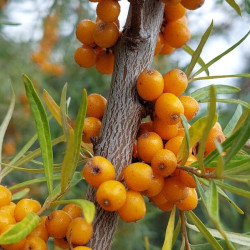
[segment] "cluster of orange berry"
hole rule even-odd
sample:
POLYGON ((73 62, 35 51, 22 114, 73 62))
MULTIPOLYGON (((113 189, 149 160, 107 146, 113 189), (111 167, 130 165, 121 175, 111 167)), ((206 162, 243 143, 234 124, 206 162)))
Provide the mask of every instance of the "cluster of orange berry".
POLYGON ((89 20, 85 19, 81 21, 78 25, 76 29, 76 37, 83 45, 76 50, 74 57, 77 64, 85 68, 89 68, 95 65, 98 71, 103 74, 113 74, 114 56, 112 48, 117 42, 120 35, 119 28, 119 24, 118 17, 120 13, 120 6, 118 0, 97 0, 93 1, 89 0, 92 2, 98 2, 96 10, 97 16, 96 22, 89 20))
POLYGON ((64 73, 65 69, 63 65, 49 62, 49 57, 54 46, 54 45, 58 39, 57 28, 58 30, 58 23, 59 19, 57 14, 56 12, 47 16, 44 26, 44 32, 43 37, 40 43, 40 47, 38 51, 33 53, 32 56, 32 60, 37 64, 38 64, 42 71, 51 74, 58 76, 62 75, 64 73))
MULTIPOLYGON (((1 248, 5 250, 24 250, 33 249, 46 250, 47 246, 46 242, 48 241, 49 237, 53 237, 54 243, 57 246, 64 249, 69 249, 69 244, 75 246, 74 250, 90 250, 92 249, 84 246, 92 236, 93 229, 91 224, 87 223, 85 219, 82 216, 82 211, 79 205, 70 203, 63 207, 62 210, 54 210, 49 215, 41 217, 40 222, 32 232, 27 237, 16 243, 5 245, 1 245, 1 248)), ((12 193, 5 187, 0 184, 0 234, 6 232, 18 222, 22 221, 27 214, 32 212, 37 213, 41 209, 41 205, 38 201, 31 199, 22 199, 16 203, 12 202, 12 193)))

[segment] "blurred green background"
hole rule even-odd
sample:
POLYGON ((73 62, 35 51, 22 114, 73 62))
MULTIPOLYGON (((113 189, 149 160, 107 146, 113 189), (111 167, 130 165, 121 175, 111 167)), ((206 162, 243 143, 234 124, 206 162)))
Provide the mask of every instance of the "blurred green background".
MULTIPOLYGON (((90 3, 86 0, 43 1, 39 0, 0 0, 0 124, 8 109, 11 94, 9 81, 13 85, 16 97, 16 103, 15 110, 5 137, 3 151, 4 160, 11 158, 35 133, 35 124, 33 120, 25 97, 21 74, 26 73, 34 83, 37 90, 42 97, 42 90, 46 89, 59 104, 61 91, 65 83, 68 83, 68 97, 70 97, 69 114, 73 121, 76 116, 83 87, 86 88, 88 93, 99 93, 107 97, 111 78, 110 76, 100 74, 94 67, 90 69, 84 69, 75 64, 73 56, 76 49, 80 44, 75 37, 75 27, 81 19, 90 19, 95 20, 95 4, 90 3), (47 64, 39 65, 40 50, 45 58, 47 64)), ((249 1, 239 1, 242 11, 242 17, 238 16, 224 1, 207 1, 202 8, 196 11, 187 13, 190 28, 192 32, 192 40, 188 43, 192 48, 196 47, 202 34, 213 19, 215 27, 204 51, 204 61, 208 61, 239 40, 249 30, 249 1)), ((145 249, 148 241, 151 250, 161 249, 163 242, 169 214, 161 211, 148 203, 148 211, 144 219, 136 223, 128 224, 120 221, 112 249, 140 250, 145 249)), ((239 215, 225 200, 220 200, 221 216, 225 230, 243 233, 250 232, 250 211, 248 199, 230 196, 241 207, 246 215, 239 215)), ((249 43, 249 38, 231 55, 210 70, 211 75, 245 73, 250 71, 249 43)), ((179 49, 169 56, 156 56, 153 65, 164 74, 170 69, 174 67, 186 68, 190 60, 190 56, 184 51, 179 49)), ((237 78, 224 80, 192 83, 186 93, 191 93, 194 89, 211 84, 233 84, 243 90, 233 97, 249 101, 250 97, 250 80, 237 78)), ((230 104, 218 104, 219 121, 224 128, 237 106, 230 104)), ((34 174, 14 171, 3 180, 4 185, 10 185, 34 178, 34 174)), ((45 185, 33 185, 28 196, 43 202, 47 193, 45 185)), ((68 194, 67 198, 83 198, 86 191, 86 186, 85 182, 81 182, 68 194)), ((62 130, 52 118, 51 123, 52 139, 62 134, 62 130)), ((190 240, 192 244, 203 243, 204 239, 197 233, 189 231, 190 240)), ((60 145, 54 149, 55 162, 60 162, 63 156, 64 146, 60 145)), ((122 0, 121 28, 124 23, 129 2, 122 0)), ((211 226, 200 205, 195 211, 202 220, 211 226)), ((197 118, 206 113, 206 105, 201 105, 201 110, 197 118)), ((181 239, 179 237, 175 250, 180 248, 181 239)), ((39 147, 37 142, 33 148, 39 147)), ((28 167, 35 163, 29 163, 28 167)))

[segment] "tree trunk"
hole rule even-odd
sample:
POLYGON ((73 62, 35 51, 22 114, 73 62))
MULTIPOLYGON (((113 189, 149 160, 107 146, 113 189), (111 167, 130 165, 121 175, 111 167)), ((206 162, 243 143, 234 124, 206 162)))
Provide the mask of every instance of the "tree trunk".
MULTIPOLYGON (((102 127, 100 137, 94 141, 94 149, 95 155, 100 155, 110 160, 116 169, 116 178, 120 175, 122 168, 131 163, 132 157, 133 146, 141 119, 145 113, 143 106, 139 103, 136 87, 136 80, 140 72, 146 68, 150 68, 153 58, 156 41, 159 31, 163 16, 163 3, 159 0, 130 0, 130 8, 127 21, 121 38, 115 49, 115 63, 113 76, 105 114, 102 123, 102 127)), ((118 218, 117 213, 104 211, 95 201, 96 188, 89 187, 86 198, 96 203, 96 216, 94 222, 94 234, 88 245, 95 250, 109 250, 116 229, 118 218)))

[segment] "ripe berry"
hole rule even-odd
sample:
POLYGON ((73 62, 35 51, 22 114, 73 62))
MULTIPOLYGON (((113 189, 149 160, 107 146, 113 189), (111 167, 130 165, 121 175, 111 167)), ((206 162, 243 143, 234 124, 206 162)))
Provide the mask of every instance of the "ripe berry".
POLYGON ((178 130, 178 129, 177 125, 170 125, 166 123, 158 118, 156 118, 153 122, 153 126, 154 132, 155 132, 164 140, 168 140, 176 136, 177 136, 178 130))
POLYGON ((71 239, 72 244, 81 245, 85 245, 89 241, 91 237, 93 232, 93 228, 92 225, 86 222, 85 218, 78 217, 78 218, 73 219, 70 223, 67 229, 67 233, 66 236, 68 241, 70 241, 71 239))
POLYGON ((94 22, 90 20, 85 19, 81 21, 80 21, 78 25, 77 24, 76 32, 76 36, 79 41, 86 45, 90 45, 94 44, 93 31, 95 27, 95 23, 94 22))
POLYGON ((180 120, 180 114, 184 114, 184 109, 182 104, 178 98, 173 94, 169 93, 164 93, 156 100, 155 107, 155 112, 159 119, 170 125, 172 125, 177 124, 180 120))
POLYGON ((181 95, 186 89, 188 84, 188 80, 186 75, 182 70, 178 69, 173 69, 169 71, 164 75, 164 92, 169 93, 171 93, 177 96, 181 95))
POLYGON ((121 219, 127 222, 133 222, 137 221, 141 219, 145 216, 146 212, 146 207, 145 202, 143 198, 140 193, 132 190, 128 190, 130 191, 127 191, 126 200, 124 204, 118 211, 118 213, 121 219))
POLYGON ((155 48, 154 55, 158 55, 160 52, 164 44, 164 41, 163 34, 160 32, 158 35, 155 48))
POLYGON ((5 187, 1 185, 0 186, 0 207, 7 205, 9 205, 11 201, 12 197, 12 195, 10 191, 5 187))
POLYGON ((70 246, 66 238, 66 237, 64 238, 53 238, 53 241, 54 245, 60 248, 65 249, 70 249, 70 246))
POLYGON ((140 136, 137 141, 137 145, 138 155, 140 159, 147 163, 150 163, 152 159, 154 154, 159 150, 163 148, 163 144, 162 140, 160 136, 154 132, 147 132, 149 133, 145 133, 140 136))
POLYGON ((15 224, 16 222, 15 218, 8 212, 4 211, 0 213, 0 234, 1 232, 6 225, 15 224))
POLYGON ((175 203, 173 202, 168 202, 158 205, 157 206, 159 209, 165 212, 171 211, 173 208, 175 203))
POLYGON ((97 45, 103 48, 109 48, 115 45, 119 37, 119 32, 118 28, 115 23, 107 23, 100 21, 99 20, 96 24, 93 34, 94 40, 97 45))
POLYGON ((193 98, 189 96, 182 96, 179 98, 184 108, 184 114, 187 119, 187 120, 191 120, 195 117, 199 110, 199 105, 197 101, 193 98))
POLYGON ((97 188, 100 184, 104 182, 104 181, 113 180, 115 179, 115 169, 113 165, 105 158, 100 156, 96 156, 88 160, 83 169, 83 176, 89 185, 90 185, 97 188))
POLYGON ((85 246, 78 246, 72 249, 75 250, 91 250, 93 249, 85 246))
POLYGON ((198 203, 198 199, 197 194, 195 188, 189 188, 189 192, 187 196, 184 200, 177 202, 176 205, 179 209, 183 211, 187 211, 195 209, 198 203))
POLYGON ((162 75, 156 70, 149 69, 145 69, 147 70, 142 71, 139 76, 137 80, 137 89, 139 96, 143 99, 147 101, 152 101, 158 98, 163 92, 164 83, 162 75))
POLYGON ((96 11, 97 15, 102 21, 107 23, 114 22, 118 17, 120 13, 120 6, 117 0, 100 0, 97 6, 96 11))
POLYGON ((107 101, 103 96, 93 93, 95 94, 92 94, 88 95, 87 100, 87 112, 86 112, 88 116, 98 118, 96 119, 100 119, 103 117, 106 106, 107 101))
POLYGON ((175 49, 175 48, 169 45, 165 40, 164 38, 162 46, 160 53, 162 55, 168 55, 172 53, 175 49))
POLYGON ((160 193, 164 185, 164 178, 162 176, 158 175, 154 175, 152 178, 151 184, 150 185, 148 189, 142 192, 142 194, 148 197, 152 197, 155 196, 160 193))
POLYGON ((147 132, 153 132, 153 125, 152 121, 148 121, 150 122, 142 122, 139 126, 139 128, 137 134, 137 138, 143 134, 147 132))
POLYGON ((46 220, 45 222, 46 228, 50 236, 54 237, 55 238, 64 238, 66 235, 67 228, 72 219, 71 218, 68 213, 62 210, 54 210, 48 215, 46 220))
POLYGON ((105 74, 111 74, 113 73, 114 63, 114 53, 113 55, 112 51, 102 51, 97 54, 96 63, 96 68, 100 73, 105 74))
POLYGON ((178 19, 182 17, 186 14, 186 10, 183 6, 182 4, 178 3, 174 5, 170 3, 171 4, 166 3, 165 6, 164 11, 166 20, 169 21, 173 21, 178 19))
POLYGON ((41 209, 41 205, 38 201, 31 199, 21 199, 16 205, 14 212, 14 216, 17 222, 21 221, 27 214, 32 212, 36 213, 41 209))
POLYGON ((182 143, 184 137, 180 136, 175 136, 177 137, 174 137, 168 141, 165 145, 165 149, 167 149, 173 152, 176 156, 177 157, 178 152, 182 143))
POLYGON ((62 210, 69 214, 69 215, 71 218, 72 219, 79 217, 83 216, 82 215, 82 210, 80 206, 79 205, 72 203, 67 204, 66 206, 64 206, 62 210))
POLYGON ((104 210, 111 211, 115 211, 122 207, 124 205, 126 198, 126 190, 124 186, 121 182, 113 180, 109 180, 104 182, 98 187, 96 195, 96 199, 98 203, 104 210))
POLYGON ((190 10, 194 10, 200 8, 203 4, 206 1, 204 0, 181 0, 181 4, 186 8, 190 10))
POLYGON ((40 222, 36 227, 29 235, 31 236, 35 236, 39 237, 45 241, 46 242, 48 240, 49 236, 49 234, 46 228, 45 223, 45 222, 47 218, 47 216, 45 216, 41 218, 40 222))
POLYGON ((16 205, 14 202, 10 202, 10 204, 9 205, 1 206, 0 209, 0 213, 2 212, 6 212, 10 213, 14 218, 14 212, 16 205))
POLYGON ((91 143, 91 137, 99 136, 100 131, 101 127, 101 121, 98 119, 94 117, 86 117, 84 121, 83 131, 82 140, 87 143, 91 143))
POLYGON ((143 191, 149 188, 150 185, 152 180, 152 168, 148 165, 144 163, 138 162, 137 163, 133 163, 129 165, 123 170, 124 178, 125 181, 129 189, 131 189, 135 191, 143 191))
POLYGON ((152 197, 150 197, 150 201, 151 201, 157 206, 159 206, 167 202, 168 202, 168 201, 165 196, 163 191, 164 185, 162 189, 157 195, 156 195, 152 197))
POLYGON ((74 57, 76 63, 80 66, 85 68, 89 68, 96 64, 96 55, 95 50, 91 47, 87 45, 82 45, 82 46, 78 48, 75 52, 74 57))
POLYGON ((174 153, 169 150, 165 149, 161 149, 155 153, 152 159, 151 164, 153 171, 156 174, 166 177, 172 174, 176 168, 177 164, 177 160, 175 155, 174 154, 174 153))
POLYGON ((179 179, 183 184, 184 185, 191 188, 196 188, 196 183, 194 177, 190 174, 185 171, 180 169, 176 169, 174 173, 173 172, 173 176, 177 176, 179 179))
POLYGON ((25 241, 23 248, 20 249, 25 250, 46 250, 48 249, 46 244, 45 241, 38 237, 34 236, 28 236, 25 241))

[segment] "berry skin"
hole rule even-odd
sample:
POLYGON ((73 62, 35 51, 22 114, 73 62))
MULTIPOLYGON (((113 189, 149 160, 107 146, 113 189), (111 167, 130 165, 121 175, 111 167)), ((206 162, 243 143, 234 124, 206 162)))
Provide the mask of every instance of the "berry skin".
POLYGON ((161 210, 165 212, 171 211, 173 208, 175 203, 171 202, 167 202, 160 205, 157 205, 157 207, 161 210))
POLYGON ((16 221, 14 217, 8 212, 6 211, 4 211, 0 213, 0 234, 4 228, 5 227, 7 226, 5 225, 11 225, 16 223, 16 221))
POLYGON ((168 55, 172 53, 175 49, 176 48, 174 48, 168 44, 165 40, 164 38, 163 43, 160 53, 162 55, 168 55))
POLYGON ((98 188, 103 181, 114 180, 115 178, 115 169, 113 165, 105 158, 100 156, 96 156, 88 160, 83 169, 83 176, 89 185, 98 188))
POLYGON ((173 176, 166 179, 165 182, 163 189, 163 193, 168 202, 175 202, 183 200, 187 197, 189 192, 189 188, 183 185, 183 184, 179 179, 177 176, 173 176))
POLYGON ((115 45, 119 37, 119 30, 116 24, 114 23, 107 23, 100 21, 99 20, 96 24, 93 34, 94 39, 96 44, 101 47, 104 48, 109 48, 115 45))
POLYGON ((182 96, 178 98, 180 99, 180 100, 183 105, 184 109, 184 114, 187 119, 187 120, 191 120, 195 117, 199 110, 199 105, 197 101, 193 98, 189 96, 182 96))
POLYGON ((153 132, 153 122, 151 121, 147 122, 142 122, 139 127, 137 134, 137 138, 143 134, 147 132, 153 132))
POLYGON ((198 203, 198 199, 197 194, 195 188, 189 188, 189 192, 186 198, 185 199, 181 201, 176 203, 176 205, 179 209, 183 211, 187 211, 192 210, 196 208, 198 203))
POLYGON ((98 119, 94 117, 86 117, 84 121, 83 131, 82 140, 87 143, 91 143, 91 137, 94 137, 99 135, 101 127, 101 121, 98 119))
POLYGON ((178 19, 178 20, 173 21, 166 24, 163 35, 164 37, 164 38, 169 45, 175 48, 180 48, 190 39, 191 35, 190 31, 188 27, 182 20, 178 19))
POLYGON ((11 201, 12 197, 12 195, 10 191, 5 187, 1 185, 0 186, 0 207, 7 205, 9 205, 11 201))
POLYGON ((180 120, 180 114, 184 114, 184 109, 182 104, 180 101, 174 94, 170 93, 164 93, 156 100, 155 107, 155 112, 158 118, 168 124, 171 125, 177 124, 180 120))
POLYGON ((82 46, 78 48, 75 52, 74 57, 76 63, 80 66, 85 68, 89 68, 95 65, 96 61, 96 54, 94 49, 87 45, 82 45, 82 46))
POLYGON ((118 210, 118 213, 121 219, 127 222, 133 222, 137 221, 141 219, 145 216, 146 212, 146 207, 145 202, 141 194, 138 192, 131 190, 127 191, 127 192, 125 204, 118 210))
POLYGON ((154 132, 147 132, 149 133, 145 133, 140 136, 137 141, 137 145, 138 155, 140 159, 147 163, 150 163, 152 159, 154 154, 159 150, 163 148, 163 144, 162 140, 160 136, 154 132))
POLYGON ((116 21, 120 13, 120 6, 118 2, 119 1, 113 0, 100 0, 97 6, 96 11, 98 17, 104 22, 108 23, 116 21))
POLYGON ((216 122, 214 126, 213 127, 213 128, 217 128, 218 130, 222 131, 222 128, 219 122, 216 122))
POLYGON ((48 249, 46 244, 45 241, 38 237, 34 236, 28 236, 26 239, 26 240, 22 249, 23 250, 46 250, 48 249))
POLYGON ((93 249, 85 246, 78 246, 72 249, 75 250, 91 250, 93 249))
POLYGON ((184 137, 180 136, 177 136, 173 138, 168 141, 165 145, 165 149, 167 149, 173 152, 176 156, 177 157, 178 152, 182 143, 184 137))
POLYGON ((158 55, 162 49, 164 44, 164 41, 163 34, 160 32, 158 35, 155 48, 154 55, 158 55))
POLYGON ((173 174, 173 176, 177 176, 182 184, 185 186, 192 188, 196 188, 196 183, 194 177, 190 174, 185 171, 180 169, 176 169, 173 174))
MULTIPOLYGON (((152 197, 150 197, 150 201, 151 201, 157 206, 159 206, 167 202, 168 202, 168 201, 165 196, 163 190, 163 188, 158 194, 152 197)), ((163 187, 164 189, 164 186, 163 187)))
POLYGON ((98 203, 104 210, 111 211, 115 211, 122 207, 124 205, 126 198, 126 190, 124 186, 121 182, 113 180, 109 180, 104 182, 98 187, 96 195, 96 199, 98 203))
POLYGON ((139 76, 137 80, 137 89, 139 96, 143 99, 147 101, 152 101, 156 99, 163 93, 164 83, 162 75, 156 70, 149 69, 145 69, 147 70, 142 71, 139 76))
POLYGON ((164 185, 164 178, 162 176, 158 175, 154 175, 152 178, 151 184, 150 185, 148 189, 142 192, 142 194, 148 197, 152 197, 155 196, 160 193, 164 185))
POLYGON ((14 212, 16 205, 14 202, 10 202, 10 203, 11 204, 0 207, 0 213, 4 212, 8 212, 9 213, 14 217, 14 212))
POLYGON ((111 74, 113 73, 114 63, 114 54, 111 52, 102 51, 97 54, 96 64, 96 68, 100 73, 105 74, 111 74))
POLYGON ((35 236, 39 237, 45 241, 46 243, 49 237, 49 234, 46 228, 45 223, 45 222, 47 218, 47 216, 45 216, 41 218, 40 222, 36 227, 29 235, 30 236, 35 236))
POLYGON ((78 25, 77 24, 76 32, 76 36, 79 41, 86 45, 92 45, 94 44, 93 31, 95 27, 95 23, 94 22, 90 20, 85 19, 81 21, 80 21, 78 25))
POLYGON ((162 0, 162 2, 166 4, 170 4, 175 5, 181 2, 181 0, 162 0))
POLYGON ((129 165, 123 170, 124 178, 125 181, 129 189, 131 189, 135 191, 143 191, 149 188, 150 185, 152 180, 152 168, 148 165, 144 163, 138 162, 137 163, 133 163, 129 165))
POLYGON ((64 206, 62 210, 69 214, 69 215, 71 218, 72 219, 79 217, 83 216, 82 215, 82 210, 80 206, 79 205, 72 203, 67 204, 66 206, 64 206))
POLYGON ((178 19, 182 17, 186 14, 186 10, 183 6, 182 4, 178 3, 175 5, 166 3, 165 6, 164 10, 165 16, 167 21, 173 21, 178 19))
POLYGON ((190 10, 194 10, 200 8, 203 4, 206 1, 204 0, 181 0, 181 4, 186 8, 190 10))
POLYGON ((70 247, 68 241, 64 238, 53 238, 53 241, 54 245, 60 248, 65 249, 70 249, 70 247))
POLYGON ((100 119, 103 117, 106 106, 107 100, 102 96, 98 94, 93 93, 93 94, 88 95, 87 100, 87 112, 86 112, 88 116, 98 118, 96 119, 100 119))
POLYGON ((169 125, 158 118, 156 118, 153 122, 153 126, 154 132, 155 132, 164 140, 168 140, 176 136, 177 136, 178 130, 178 129, 177 125, 169 125))
POLYGON ((152 159, 151 164, 154 174, 160 175, 166 177, 172 174, 176 168, 177 164, 177 160, 175 155, 174 154, 174 153, 169 150, 165 149, 161 149, 155 153, 152 159))
POLYGON ((178 69, 172 69, 164 75, 164 92, 167 93, 171 93, 177 96, 181 95, 186 89, 188 84, 188 80, 186 75, 182 70, 178 69))
POLYGON ((72 220, 69 214, 66 212, 62 210, 54 210, 48 215, 46 220, 45 222, 46 228, 50 236, 54 237, 55 238, 63 238, 66 236, 67 228, 71 221, 72 220))
POLYGON ((31 199, 21 199, 16 205, 14 212, 14 216, 17 222, 21 221, 27 214, 32 212, 36 213, 41 209, 41 205, 38 201, 31 199))
POLYGON ((67 233, 66 235, 68 242, 71 239, 72 244, 81 245, 85 245, 89 241, 91 237, 93 232, 93 228, 91 224, 87 223, 85 219, 80 217, 79 217, 72 220, 67 229, 67 233))

